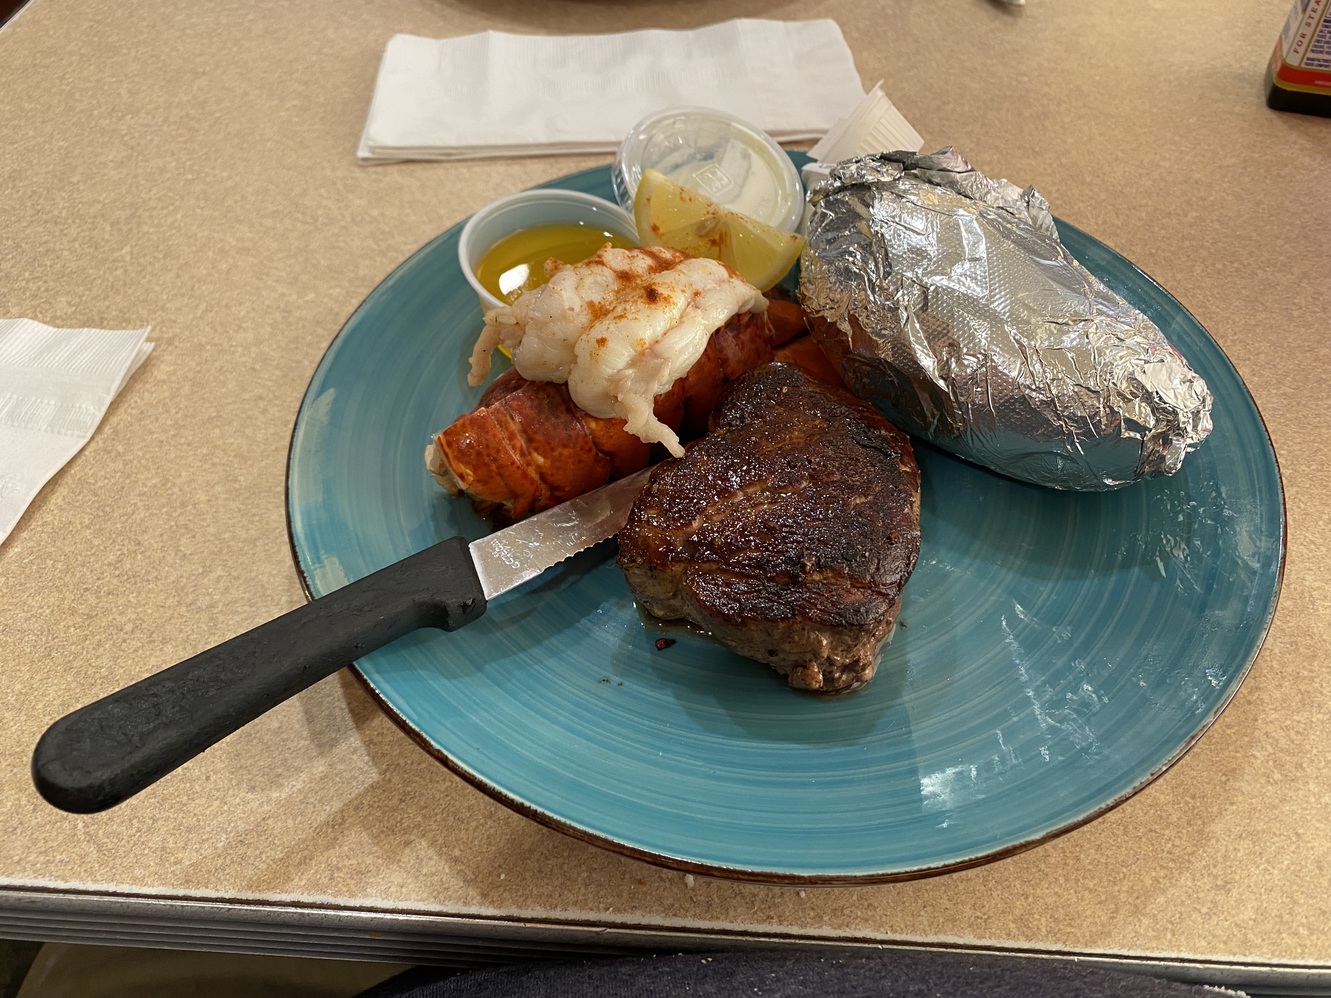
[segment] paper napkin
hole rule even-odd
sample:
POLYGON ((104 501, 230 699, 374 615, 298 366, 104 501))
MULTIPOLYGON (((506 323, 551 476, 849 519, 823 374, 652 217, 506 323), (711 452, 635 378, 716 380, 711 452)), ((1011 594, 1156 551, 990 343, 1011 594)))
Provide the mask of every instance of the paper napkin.
POLYGON ((397 34, 386 45, 358 155, 364 163, 413 159, 464 159, 613 151, 636 123, 654 111, 677 106, 698 106, 729 112, 784 142, 817 138, 865 96, 851 53, 836 22, 827 19, 793 22, 759 19, 738 19, 688 31, 649 29, 617 34, 562 36, 530 36, 491 32, 440 40, 397 34))
POLYGON ((0 319, 0 543, 6 538, 39 490, 86 444, 109 405, 153 347, 145 340, 150 328, 128 331, 89 329, 58 329, 27 319, 0 319))

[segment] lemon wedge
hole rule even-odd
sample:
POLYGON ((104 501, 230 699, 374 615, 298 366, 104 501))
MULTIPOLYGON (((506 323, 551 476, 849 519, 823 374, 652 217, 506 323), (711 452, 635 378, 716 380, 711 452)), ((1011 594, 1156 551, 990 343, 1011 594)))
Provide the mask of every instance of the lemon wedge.
POLYGON ((700 193, 680 186, 658 171, 646 168, 635 193, 634 214, 640 240, 643 245, 665 246, 696 256, 720 260, 761 291, 767 291, 784 277, 797 260, 805 242, 802 236, 784 231, 719 205, 700 193))

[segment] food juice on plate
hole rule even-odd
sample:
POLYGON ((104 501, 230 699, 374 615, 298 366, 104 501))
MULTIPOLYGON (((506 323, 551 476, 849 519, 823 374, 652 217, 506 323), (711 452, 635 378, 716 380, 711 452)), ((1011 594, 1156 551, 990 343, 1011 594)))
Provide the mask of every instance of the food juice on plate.
POLYGON ((628 248, 635 244, 621 235, 598 226, 571 223, 536 227, 516 232, 497 241, 482 257, 475 269, 477 279, 492 294, 510 305, 523 293, 546 283, 545 261, 552 257, 566 263, 578 263, 593 255, 607 242, 617 247, 628 248))

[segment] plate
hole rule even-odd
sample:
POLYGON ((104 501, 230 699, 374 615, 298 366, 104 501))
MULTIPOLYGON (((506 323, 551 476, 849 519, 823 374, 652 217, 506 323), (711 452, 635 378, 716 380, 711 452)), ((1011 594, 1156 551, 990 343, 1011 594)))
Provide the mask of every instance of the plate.
MULTIPOLYGON (((1253 662, 1274 613, 1284 558, 1284 498, 1273 447, 1249 392, 1216 343, 1179 303, 1122 257, 1074 227, 1058 223, 1065 244, 1096 276, 1150 316, 1208 383, 1215 396, 1213 435, 1175 474, 1110 493, 1064 493, 1008 480, 920 444, 922 550, 904 595, 899 626, 872 683, 851 694, 822 698, 790 690, 763 665, 733 656, 699 634, 652 624, 637 612, 607 541, 493 602, 482 619, 457 632, 419 631, 361 660, 356 668, 385 709, 427 750, 487 793, 533 818, 598 844, 666 866, 727 877, 776 882, 847 883, 904 879, 967 867, 1031 847, 1102 814, 1158 777, 1196 741, 1230 701, 1253 662)), ((480 536, 487 529, 464 502, 449 499, 425 471, 422 454, 431 435, 474 404, 480 391, 466 386, 467 356, 482 322, 479 306, 457 267, 455 226, 412 255, 374 290, 336 336, 315 372, 298 414, 289 459, 288 514, 294 554, 308 592, 316 597, 451 535, 480 536)), ((609 169, 599 167, 550 184, 612 197, 609 169)))

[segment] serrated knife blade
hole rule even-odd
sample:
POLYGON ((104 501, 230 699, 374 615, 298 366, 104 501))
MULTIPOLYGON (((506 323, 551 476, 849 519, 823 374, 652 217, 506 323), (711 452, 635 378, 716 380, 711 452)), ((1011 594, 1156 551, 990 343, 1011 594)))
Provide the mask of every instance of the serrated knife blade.
POLYGON ((518 586, 577 553, 613 536, 623 528, 634 500, 652 470, 648 468, 471 542, 469 548, 479 580, 487 600, 518 586))

